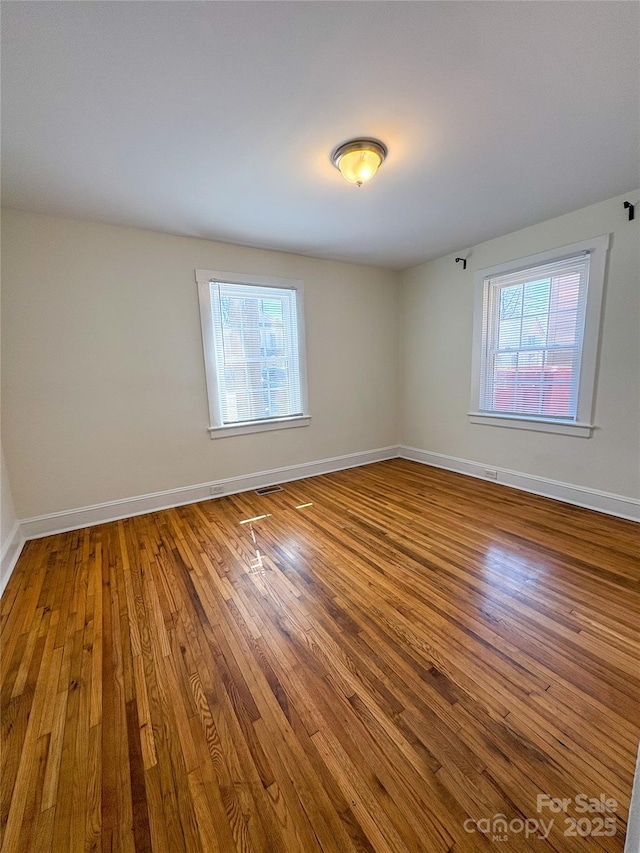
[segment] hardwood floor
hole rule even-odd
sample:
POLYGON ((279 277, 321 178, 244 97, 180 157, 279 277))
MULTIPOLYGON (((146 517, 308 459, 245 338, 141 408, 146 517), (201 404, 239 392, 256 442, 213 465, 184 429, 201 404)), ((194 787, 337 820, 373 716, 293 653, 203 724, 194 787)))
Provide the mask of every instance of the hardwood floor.
POLYGON ((639 730, 638 615, 640 611, 638 525, 411 462, 395 460, 292 483, 268 497, 247 493, 28 542, 2 600, 2 827, 5 853, 88 851, 275 851, 281 853, 372 851, 591 850, 622 851, 639 730), (579 812, 574 801, 578 794, 616 799, 608 812, 579 812), (537 808, 538 794, 571 799, 566 813, 537 808))

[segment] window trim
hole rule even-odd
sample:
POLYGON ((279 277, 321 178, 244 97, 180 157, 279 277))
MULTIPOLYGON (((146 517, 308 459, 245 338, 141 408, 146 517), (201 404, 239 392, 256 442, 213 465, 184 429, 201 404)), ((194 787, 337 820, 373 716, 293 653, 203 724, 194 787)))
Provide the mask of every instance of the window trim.
POLYGON ((209 434, 212 439, 309 425, 311 420, 308 403, 304 301, 304 282, 300 280, 213 270, 195 269, 195 277, 198 289, 204 361, 209 413, 209 434), (213 322, 210 304, 210 285, 212 281, 241 285, 278 288, 296 291, 296 304, 299 372, 302 414, 298 415, 228 424, 223 424, 219 400, 218 369, 215 353, 213 322))
POLYGON ((596 427, 593 423, 596 372, 598 357, 602 305, 607 254, 610 243, 610 233, 475 271, 472 357, 471 402, 468 414, 470 423, 530 430, 589 438, 596 427), (576 419, 546 418, 542 416, 505 414, 480 410, 484 306, 490 278, 569 258, 583 252, 590 254, 590 266, 587 292, 576 419))

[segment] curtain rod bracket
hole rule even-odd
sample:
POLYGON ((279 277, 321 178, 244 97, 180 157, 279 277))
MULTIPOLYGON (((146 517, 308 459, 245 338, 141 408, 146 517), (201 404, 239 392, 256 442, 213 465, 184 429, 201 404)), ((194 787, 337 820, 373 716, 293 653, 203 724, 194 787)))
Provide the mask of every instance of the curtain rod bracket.
POLYGON ((629 221, 633 221, 635 217, 635 205, 628 201, 623 201, 623 207, 628 210, 628 217, 629 221))
POLYGON ((463 270, 466 270, 467 265, 467 261, 465 258, 457 257, 456 256, 455 261, 456 263, 461 262, 463 263, 463 270))

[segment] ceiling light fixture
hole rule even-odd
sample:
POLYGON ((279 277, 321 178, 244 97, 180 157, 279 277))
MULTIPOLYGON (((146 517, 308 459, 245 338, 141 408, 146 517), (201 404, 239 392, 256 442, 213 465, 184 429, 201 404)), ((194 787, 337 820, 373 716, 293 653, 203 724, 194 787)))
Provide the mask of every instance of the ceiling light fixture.
POLYGON ((351 140, 340 145, 335 149, 332 155, 332 162, 341 173, 346 180, 359 186, 372 178, 387 155, 387 147, 381 142, 375 139, 361 138, 351 140))

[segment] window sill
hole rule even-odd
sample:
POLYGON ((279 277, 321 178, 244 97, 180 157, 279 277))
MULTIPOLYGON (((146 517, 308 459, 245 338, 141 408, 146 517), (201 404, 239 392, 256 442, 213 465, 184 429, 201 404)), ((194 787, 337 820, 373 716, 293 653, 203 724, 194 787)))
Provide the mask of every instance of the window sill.
POLYGON ((209 427, 210 438, 215 439, 253 433, 289 428, 306 426, 310 425, 311 417, 307 415, 298 416, 278 419, 272 419, 261 421, 256 421, 213 427, 209 427))
POLYGON ((512 415, 501 415, 496 413, 468 412, 470 423, 496 426, 559 434, 590 439, 593 428, 591 424, 540 418, 520 417, 512 415))

